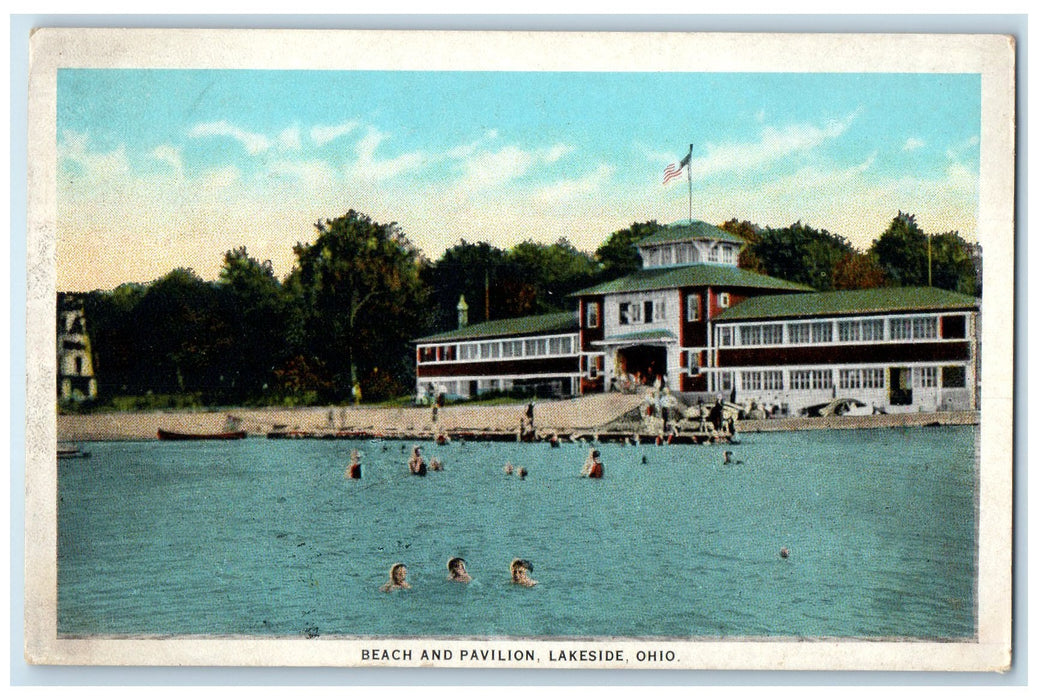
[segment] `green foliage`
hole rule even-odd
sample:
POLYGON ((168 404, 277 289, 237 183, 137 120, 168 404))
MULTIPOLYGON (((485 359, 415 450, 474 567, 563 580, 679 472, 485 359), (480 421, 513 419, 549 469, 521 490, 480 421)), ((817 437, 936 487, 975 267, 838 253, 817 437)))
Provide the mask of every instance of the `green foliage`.
POLYGON ((839 290, 864 289, 886 286, 886 275, 872 254, 854 251, 847 254, 835 264, 833 271, 833 289, 839 290))
POLYGON ((853 246, 842 237, 823 230, 817 230, 798 222, 788 227, 780 229, 765 228, 760 234, 759 240, 748 247, 759 260, 766 273, 772 276, 808 285, 820 291, 834 289, 833 271, 836 264, 847 255, 854 252, 853 246))
POLYGON ((971 295, 980 295, 980 287, 971 246, 955 231, 929 237, 916 222, 914 215, 899 211, 886 230, 873 244, 870 250, 889 279, 893 286, 932 286, 971 295))
POLYGON ((601 279, 605 281, 618 278, 639 270, 641 266, 641 260, 635 246, 640 241, 664 229, 655 219, 647 222, 634 222, 627 228, 613 232, 595 252, 595 259, 601 264, 601 279))
MULTIPOLYGON (((381 224, 351 209, 345 216, 317 222, 318 237, 312 244, 298 244, 293 248, 297 259, 293 283, 298 292, 296 308, 302 319, 305 355, 320 362, 327 371, 330 387, 307 387, 327 392, 324 397, 331 400, 345 400, 354 382, 371 376, 374 369, 397 375, 402 384, 414 369, 408 342, 422 326, 428 297, 420 275, 425 262, 418 251, 393 223, 381 224)), ((364 387, 366 398, 381 398, 364 387)))
POLYGON ((469 307, 468 315, 469 323, 473 324, 502 317, 509 305, 504 282, 513 276, 506 252, 485 242, 471 243, 461 240, 458 244, 446 250, 439 260, 423 269, 423 278, 430 291, 431 310, 429 328, 441 330, 457 327, 457 303, 463 294, 469 307))

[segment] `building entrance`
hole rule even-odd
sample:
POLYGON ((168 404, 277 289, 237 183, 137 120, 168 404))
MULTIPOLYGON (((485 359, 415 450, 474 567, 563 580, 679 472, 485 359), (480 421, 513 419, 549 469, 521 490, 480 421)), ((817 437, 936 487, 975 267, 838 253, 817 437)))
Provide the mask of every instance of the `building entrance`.
POLYGON ((663 346, 641 345, 617 349, 616 355, 616 375, 621 384, 646 385, 652 385, 657 377, 661 378, 667 373, 666 352, 663 346))

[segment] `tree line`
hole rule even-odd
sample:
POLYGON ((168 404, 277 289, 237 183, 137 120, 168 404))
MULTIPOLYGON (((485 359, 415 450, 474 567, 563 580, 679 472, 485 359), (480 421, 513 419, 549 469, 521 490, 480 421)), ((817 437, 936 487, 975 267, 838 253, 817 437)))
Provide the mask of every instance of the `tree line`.
MULTIPOLYGON (((411 394, 414 384, 413 338, 457 327, 458 298, 466 296, 470 323, 575 308, 570 293, 641 268, 634 244, 662 228, 656 221, 638 222, 611 234, 593 254, 578 250, 565 237, 549 244, 526 240, 506 250, 484 242, 459 242, 434 261, 427 260, 395 223, 383 224, 351 209, 345 216, 316 222, 316 240, 294 246, 295 265, 284 279, 277 279, 270 262, 256 260, 243 246, 226 252, 217 281, 204 281, 191 269, 179 268, 148 284, 126 283, 111 291, 95 291, 82 295, 102 405, 119 405, 120 397, 178 397, 198 405, 309 404, 347 402, 356 384, 366 400, 384 400, 411 394)), ((858 251, 842 237, 798 223, 777 230, 733 219, 720 227, 748 241, 738 261, 742 267, 825 290, 892 285, 925 285, 931 274, 934 286, 980 295, 973 250, 956 232, 927 237, 910 214, 900 213, 867 251, 858 251)))

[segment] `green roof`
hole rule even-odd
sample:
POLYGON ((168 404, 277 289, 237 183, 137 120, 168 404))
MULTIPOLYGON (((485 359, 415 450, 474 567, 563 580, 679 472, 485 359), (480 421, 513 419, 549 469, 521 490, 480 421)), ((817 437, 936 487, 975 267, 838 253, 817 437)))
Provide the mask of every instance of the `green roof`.
POLYGON ((973 297, 945 290, 929 287, 887 287, 871 289, 822 292, 788 295, 769 295, 750 298, 724 311, 714 319, 719 322, 749 319, 782 318, 812 316, 831 316, 893 313, 911 311, 976 310, 980 301, 973 297))
POLYGON ((689 221, 685 220, 666 225, 662 230, 643 239, 636 244, 639 247, 684 241, 705 239, 725 241, 744 245, 746 241, 715 226, 698 220, 689 221))
POLYGON ((692 265, 643 269, 621 278, 576 292, 571 296, 580 296, 598 294, 618 293, 698 286, 720 286, 802 291, 811 291, 810 287, 753 272, 729 265, 700 263, 692 265))
POLYGON ((433 335, 417 338, 412 342, 437 342, 451 340, 463 340, 467 339, 574 332, 579 331, 579 320, 574 310, 548 314, 496 320, 472 325, 433 335))
POLYGON ((676 336, 672 332, 662 329, 641 331, 609 336, 600 341, 592 341, 592 344, 610 344, 618 342, 622 342, 646 340, 668 340, 672 339, 676 340, 676 336))

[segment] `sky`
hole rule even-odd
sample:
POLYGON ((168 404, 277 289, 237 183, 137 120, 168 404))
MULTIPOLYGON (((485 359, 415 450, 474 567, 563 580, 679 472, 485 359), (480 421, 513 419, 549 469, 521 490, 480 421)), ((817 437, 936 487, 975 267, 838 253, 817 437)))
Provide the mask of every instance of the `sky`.
POLYGON ((693 148, 690 169, 692 218, 717 224, 733 218, 778 228, 798 221, 845 237, 858 248, 866 248, 900 211, 910 212, 928 234, 954 230, 975 241, 980 151, 980 75, 945 74, 566 73, 62 69, 57 76, 58 291, 85 291, 156 279, 177 267, 190 267, 205 279, 216 279, 226 251, 244 245, 253 258, 271 261, 279 278, 292 270, 294 244, 315 239, 314 223, 355 209, 381 222, 392 222, 433 261, 461 239, 507 248, 525 239, 551 243, 562 237, 591 253, 613 232, 640 220, 667 223, 689 218, 689 180, 684 176, 663 185, 663 170, 693 148))

